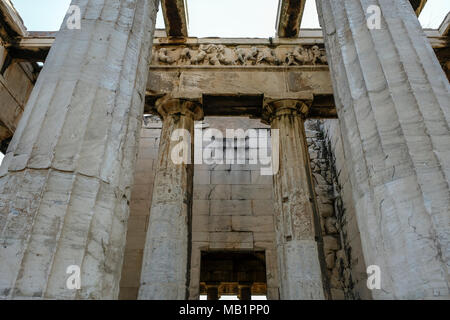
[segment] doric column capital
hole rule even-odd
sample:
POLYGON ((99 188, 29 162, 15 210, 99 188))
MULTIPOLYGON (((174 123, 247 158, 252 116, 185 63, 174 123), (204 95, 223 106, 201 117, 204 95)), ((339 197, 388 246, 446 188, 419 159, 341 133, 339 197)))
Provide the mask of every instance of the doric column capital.
POLYGON ((312 104, 313 98, 312 93, 303 93, 299 94, 286 94, 282 96, 265 96, 264 101, 262 115, 262 122, 270 125, 273 119, 280 116, 285 115, 297 115, 306 118, 312 104))
POLYGON ((204 115, 202 105, 202 100, 200 96, 191 96, 187 94, 181 95, 167 94, 157 100, 153 108, 153 112, 157 113, 162 119, 166 118, 168 116, 177 114, 187 116, 191 118, 195 121, 199 121, 203 119, 204 115))

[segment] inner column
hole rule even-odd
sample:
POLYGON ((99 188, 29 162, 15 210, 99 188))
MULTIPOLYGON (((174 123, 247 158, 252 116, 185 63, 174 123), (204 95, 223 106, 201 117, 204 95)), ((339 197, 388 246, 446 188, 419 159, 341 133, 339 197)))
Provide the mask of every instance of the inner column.
MULTIPOLYGON (((324 299, 324 294, 318 246, 315 235, 314 210, 314 194, 312 190, 310 175, 308 150, 304 126, 304 120, 313 96, 305 95, 304 99, 266 99, 263 114, 263 120, 271 125, 272 133, 272 150, 279 150, 279 171, 274 173, 274 193, 275 221, 278 261, 281 281, 280 298, 298 300, 324 299), (279 140, 273 138, 277 136, 275 130, 279 130, 279 140)), ((273 152, 273 163, 277 163, 276 152, 273 152)))
POLYGON ((194 122, 203 119, 203 113, 199 99, 177 98, 166 96, 156 101, 155 110, 160 116, 163 122, 150 215, 144 254, 139 293, 139 299, 152 300, 180 300, 187 299, 188 295, 189 267, 188 268, 190 245, 190 229, 192 206, 193 174, 193 146, 194 122))

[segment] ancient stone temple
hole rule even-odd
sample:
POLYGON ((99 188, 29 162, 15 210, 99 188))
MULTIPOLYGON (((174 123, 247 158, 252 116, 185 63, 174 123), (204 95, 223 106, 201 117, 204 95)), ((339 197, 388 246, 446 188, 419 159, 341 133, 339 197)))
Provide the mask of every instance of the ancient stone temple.
POLYGON ((0 145, 5 157, 0 168, 0 299, 199 299, 202 295, 212 300, 229 295, 245 300, 264 295, 268 299, 450 299, 450 83, 449 14, 438 30, 423 30, 417 17, 427 1, 389 0, 315 0, 322 29, 300 29, 306 0, 279 0, 277 28, 274 38, 190 38, 185 0, 161 0, 166 30, 154 29, 159 0, 74 0, 59 33, 28 32, 10 0, 0 0, 0 145), (78 12, 80 28, 71 20, 78 12))

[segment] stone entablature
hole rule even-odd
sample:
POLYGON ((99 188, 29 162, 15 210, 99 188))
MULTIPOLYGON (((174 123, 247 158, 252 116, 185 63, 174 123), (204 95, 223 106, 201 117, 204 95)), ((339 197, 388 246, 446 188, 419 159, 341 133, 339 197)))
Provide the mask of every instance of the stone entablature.
POLYGON ((156 44, 153 49, 152 60, 152 66, 223 66, 278 66, 282 67, 291 66, 305 66, 327 65, 327 61, 325 50, 322 45, 314 44, 313 43, 304 45, 297 43, 274 45, 260 44, 249 41, 245 43, 226 43, 202 42, 182 44, 156 44))

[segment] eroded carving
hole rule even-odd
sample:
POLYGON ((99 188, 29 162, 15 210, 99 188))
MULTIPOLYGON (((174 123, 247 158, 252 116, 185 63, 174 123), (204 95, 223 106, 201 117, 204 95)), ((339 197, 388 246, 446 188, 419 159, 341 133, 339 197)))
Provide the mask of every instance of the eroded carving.
POLYGON ((327 65, 327 60, 325 50, 316 45, 307 47, 305 46, 295 46, 287 45, 274 47, 264 46, 246 46, 242 45, 236 46, 228 46, 221 44, 202 44, 198 46, 162 46, 155 49, 153 61, 153 65, 171 65, 175 66, 182 65, 234 66, 232 65, 245 66, 255 66, 259 65, 278 66, 299 66, 308 65, 312 66, 319 65, 327 65))
POLYGON ((267 47, 260 51, 259 56, 258 54, 257 64, 266 63, 270 65, 280 65, 281 63, 280 59, 277 56, 274 49, 271 49, 267 47))
POLYGON ((302 46, 297 47, 286 57, 286 61, 287 65, 308 65, 327 64, 327 60, 325 52, 321 50, 316 44, 309 49, 302 46))
POLYGON ((168 63, 166 64, 171 64, 175 62, 175 60, 174 58, 169 56, 168 54, 168 50, 165 48, 161 48, 158 53, 158 58, 159 62, 168 63))
POLYGON ((229 48, 228 48, 223 45, 219 45, 218 48, 218 55, 217 57, 219 61, 222 65, 232 65, 234 62, 233 51, 229 48))
POLYGON ((256 64, 256 60, 259 52, 259 49, 255 47, 247 48, 239 47, 235 49, 235 50, 237 57, 237 62, 243 65, 246 65, 248 61, 252 64, 256 64))
POLYGON ((204 45, 200 45, 198 51, 193 54, 192 55, 192 50, 190 54, 191 55, 191 59, 190 60, 191 64, 200 64, 205 61, 205 59, 207 56, 206 48, 204 45))

